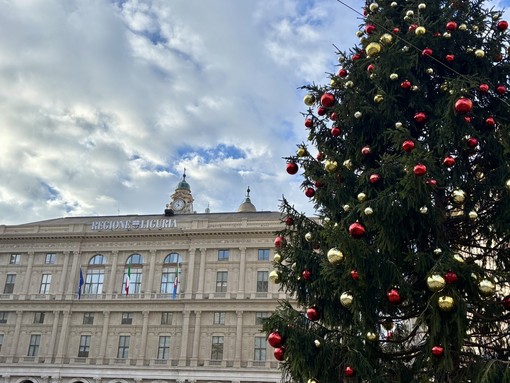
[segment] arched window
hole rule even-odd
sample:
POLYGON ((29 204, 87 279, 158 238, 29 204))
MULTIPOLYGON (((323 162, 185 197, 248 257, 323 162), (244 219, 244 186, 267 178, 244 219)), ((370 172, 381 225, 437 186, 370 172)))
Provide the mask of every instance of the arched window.
POLYGON ((135 253, 127 258, 124 274, 123 282, 123 289, 126 294, 137 294, 141 293, 142 274, 143 266, 143 256, 137 253, 135 253))
POLYGON ((85 283, 83 293, 86 294, 91 294, 93 295, 102 294, 102 292, 104 281, 104 269, 105 257, 101 254, 96 254, 89 260, 88 267, 86 274, 85 283))
POLYGON ((174 299, 176 298, 179 292, 180 288, 180 280, 182 257, 178 253, 172 252, 165 257, 163 263, 162 275, 160 292, 163 294, 171 294, 174 299))

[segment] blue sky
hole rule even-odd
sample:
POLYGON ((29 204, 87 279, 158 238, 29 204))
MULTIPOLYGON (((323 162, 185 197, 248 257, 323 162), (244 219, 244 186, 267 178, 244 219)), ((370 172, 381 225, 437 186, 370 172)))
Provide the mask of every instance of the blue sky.
MULTIPOLYGON (((299 188, 300 179, 285 172, 284 156, 294 153, 297 144, 307 140, 301 112, 305 111, 300 86, 310 82, 325 83, 328 73, 336 71, 335 45, 346 50, 356 43, 358 16, 334 0, 217 0, 211 1, 189 0, 2 0, 0 6, 0 86, 0 128, 3 134, 0 149, 0 224, 15 224, 72 215, 161 214, 185 167, 195 200, 195 211, 202 212, 209 206, 212 212, 235 211, 244 199, 246 188, 250 187, 252 201, 259 210, 277 210, 282 194, 301 210, 311 213, 311 206, 299 188)), ((345 0, 351 6, 360 10, 362 1, 345 0)))

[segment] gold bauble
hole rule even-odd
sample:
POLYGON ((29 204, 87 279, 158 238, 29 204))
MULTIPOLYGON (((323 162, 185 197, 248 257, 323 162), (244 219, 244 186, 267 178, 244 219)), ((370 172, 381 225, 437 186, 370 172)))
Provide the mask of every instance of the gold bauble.
POLYGON ((491 281, 487 279, 483 279, 478 285, 478 287, 482 295, 489 296, 495 293, 496 288, 495 284, 491 281))
POLYGON ((298 157, 303 157, 307 154, 307 150, 303 147, 300 147, 298 148, 296 153, 298 157))
POLYGON ((346 212, 350 211, 351 208, 350 205, 346 204, 342 206, 344 207, 343 208, 344 212, 346 212))
POLYGON ((443 37, 448 39, 451 38, 451 34, 449 32, 445 32, 444 34, 443 32, 443 37))
POLYGON ((478 215, 476 211, 471 211, 468 213, 468 217, 472 220, 474 220, 478 218, 478 215))
POLYGON ((357 110, 354 114, 354 116, 357 120, 358 119, 362 117, 362 112, 358 111, 357 110))
POLYGON ((305 95, 303 100, 306 105, 308 106, 312 106, 314 104, 315 100, 315 96, 312 94, 309 94, 305 95))
POLYGON ((376 12, 379 8, 379 7, 378 3, 374 3, 376 2, 369 4, 369 10, 372 12, 376 12))
POLYGON ((305 235, 305 239, 308 243, 309 242, 313 239, 312 233, 308 232, 305 235))
POLYGON ((402 122, 399 122, 399 121, 395 123, 395 127, 398 129, 401 129, 403 126, 402 122))
POLYGON ((454 301, 453 297, 444 295, 446 296, 440 296, 438 299, 438 304, 439 308, 443 311, 450 311, 453 309, 454 305, 454 301))
POLYGON ((325 170, 330 173, 332 173, 336 171, 338 166, 337 162, 335 161, 330 160, 326 160, 325 165, 325 170))
POLYGON ((332 248, 328 251, 327 255, 328 261, 332 264, 337 264, 341 262, 344 258, 344 254, 338 249, 336 248, 332 248))
POLYGON ((424 35, 426 33, 426 29, 422 26, 420 26, 415 29, 415 34, 419 36, 424 35))
POLYGON ((364 32, 363 34, 363 31, 359 30, 356 32, 356 35, 359 39, 359 37, 363 36, 364 32))
POLYGON ((427 68, 425 72, 429 75, 433 75, 434 73, 434 69, 432 68, 427 68))
POLYGON ((340 299, 340 303, 345 307, 349 307, 352 305, 353 301, 353 295, 348 292, 344 292, 343 294, 342 292, 340 299))
POLYGON ((354 167, 351 159, 348 159, 343 162, 343 166, 349 170, 352 170, 353 168, 354 167))
POLYGON ((455 260, 460 263, 464 263, 464 260, 460 254, 456 253, 453 256, 454 260, 455 260))
POLYGON ((415 92, 419 91, 419 87, 417 85, 413 85, 411 88, 412 91, 415 92))
POLYGON ((377 56, 380 52, 382 47, 381 46, 380 44, 376 42, 371 42, 373 43, 368 44, 365 50, 368 56, 373 57, 377 56))
POLYGON ((314 339, 314 343, 315 347, 319 348, 320 346, 321 348, 321 344, 320 340, 316 339, 315 341, 314 339))
POLYGON ((505 186, 509 192, 510 190, 510 179, 508 179, 505 184, 505 186))
POLYGON ((313 378, 309 379, 308 379, 307 383, 319 383, 318 380, 317 380, 313 378))
POLYGON ((373 209, 370 207, 368 207, 364 209, 364 214, 368 216, 372 215, 373 213, 373 209))
POLYGON ((436 255, 440 255, 442 252, 443 251, 439 248, 437 248, 433 250, 433 253, 436 255))
POLYGON ((425 3, 421 3, 418 5, 418 9, 421 10, 422 10, 426 9, 426 5, 425 3))
POLYGON ((428 208, 427 206, 423 206, 419 209, 421 214, 427 214, 428 212, 428 208))
POLYGON ((369 77, 372 81, 373 79, 377 78, 377 74, 375 73, 371 73, 369 76, 369 77))
POLYGON ((351 80, 347 81, 344 85, 345 88, 352 88, 354 85, 353 81, 349 81, 351 80))
POLYGON ((294 263, 292 263, 291 268, 292 271, 296 271, 297 267, 297 265, 294 261, 294 263))
POLYGON ((461 24, 458 26, 458 30, 462 31, 466 31, 467 29, 467 25, 465 24, 461 24))
POLYGON ((364 193, 359 193, 357 196, 357 198, 359 202, 363 202, 367 199, 367 195, 364 193))
POLYGON ((458 189, 454 191, 453 190, 452 196, 453 202, 457 204, 461 204, 464 203, 467 197, 466 193, 462 190, 458 189))
POLYGON ((388 33, 384 33, 380 38, 380 42, 387 45, 391 44, 393 40, 393 36, 392 35, 388 33))
POLYGON ((376 334, 373 332, 367 332, 366 335, 367 340, 371 341, 372 342, 377 340, 378 338, 377 334, 376 334))
POLYGON ((409 9, 406 13, 407 18, 408 17, 410 17, 414 16, 414 11, 410 10, 409 9))
POLYGON ((273 258, 273 261, 276 263, 281 263, 282 259, 282 258, 281 254, 277 253, 276 252, 273 258))
POLYGON ((399 77, 397 73, 391 73, 389 77, 391 81, 392 80, 394 81, 397 80, 399 77))
POLYGON ((384 96, 380 94, 378 94, 374 96, 374 102, 377 103, 382 103, 380 102, 384 101, 384 96))
POLYGON ((330 81, 330 87, 335 88, 339 87, 339 83, 335 80, 337 79, 332 78, 330 81))
POLYGON ((269 281, 273 283, 273 284, 277 284, 280 283, 280 278, 279 273, 275 270, 274 270, 270 272, 269 277, 269 281))
POLYGON ((476 57, 478 58, 482 58, 486 55, 485 54, 484 50, 480 49, 476 49, 478 50, 474 50, 476 51, 474 52, 476 57))
POLYGON ((427 279, 427 285, 431 291, 436 292, 441 290, 445 287, 446 283, 446 282, 442 276, 437 274, 436 274, 429 276, 427 279))
POLYGON ((479 31, 479 27, 477 25, 473 25, 475 26, 472 26, 472 31, 477 32, 479 31))

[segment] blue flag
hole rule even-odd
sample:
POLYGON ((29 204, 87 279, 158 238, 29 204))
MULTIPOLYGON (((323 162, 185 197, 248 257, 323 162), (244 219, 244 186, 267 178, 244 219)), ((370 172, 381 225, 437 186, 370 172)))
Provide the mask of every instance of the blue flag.
POLYGON ((82 270, 80 267, 80 275, 79 282, 78 295, 78 299, 81 299, 81 293, 82 287, 84 284, 84 280, 82 270))
POLYGON ((173 287, 173 291, 172 298, 175 299, 178 293, 179 285, 179 265, 178 262, 176 267, 175 274, 173 287))

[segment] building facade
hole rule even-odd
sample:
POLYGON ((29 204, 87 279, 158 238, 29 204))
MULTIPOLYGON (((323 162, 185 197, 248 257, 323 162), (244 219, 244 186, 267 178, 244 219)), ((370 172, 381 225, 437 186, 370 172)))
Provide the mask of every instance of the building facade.
POLYGON ((163 214, 67 218, 10 226, 0 226, 0 382, 7 383, 132 383, 279 382, 281 373, 261 330, 261 322, 277 306, 277 300, 285 296, 267 281, 272 267, 274 232, 280 229, 280 212, 257 212, 248 196, 237 213, 193 213, 191 189, 183 177, 163 214))

